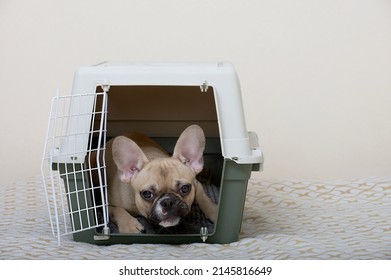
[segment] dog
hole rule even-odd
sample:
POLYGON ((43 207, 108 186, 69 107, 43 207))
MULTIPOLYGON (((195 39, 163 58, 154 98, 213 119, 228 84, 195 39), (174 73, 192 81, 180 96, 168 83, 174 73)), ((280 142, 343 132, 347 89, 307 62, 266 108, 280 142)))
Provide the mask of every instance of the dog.
POLYGON ((149 137, 139 133, 130 133, 116 137, 107 142, 106 149, 106 165, 108 188, 108 198, 110 219, 117 225, 119 233, 137 233, 144 232, 144 226, 138 221, 137 216, 142 216, 153 223, 165 227, 170 227, 178 225, 183 217, 189 213, 193 202, 197 201, 202 212, 215 224, 216 218, 217 206, 206 194, 201 183, 195 178, 203 169, 203 153, 205 146, 205 138, 203 130, 197 125, 191 125, 182 132, 177 141, 171 158, 165 150, 149 137))

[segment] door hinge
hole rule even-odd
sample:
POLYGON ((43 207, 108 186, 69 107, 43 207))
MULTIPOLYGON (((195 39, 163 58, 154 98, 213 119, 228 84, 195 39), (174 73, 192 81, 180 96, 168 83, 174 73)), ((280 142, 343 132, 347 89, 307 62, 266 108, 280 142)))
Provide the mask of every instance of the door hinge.
POLYGON ((103 228, 102 233, 103 234, 98 235, 94 235, 94 240, 100 241, 109 240, 110 238, 110 231, 109 226, 108 228, 107 226, 103 228))
POLYGON ((105 79, 105 81, 104 79, 101 83, 101 87, 103 91, 107 93, 110 89, 110 83, 109 81, 105 79))

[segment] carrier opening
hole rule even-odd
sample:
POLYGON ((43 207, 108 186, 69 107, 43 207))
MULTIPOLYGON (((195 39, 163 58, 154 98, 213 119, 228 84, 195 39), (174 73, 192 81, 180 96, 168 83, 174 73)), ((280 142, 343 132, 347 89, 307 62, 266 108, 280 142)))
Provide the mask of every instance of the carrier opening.
MULTIPOLYGON (((213 88, 209 86, 206 91, 201 91, 200 86, 110 86, 107 96, 107 130, 105 134, 98 134, 107 139, 92 138, 95 144, 101 141, 107 141, 118 136, 133 132, 142 133, 157 142, 168 154, 172 155, 176 143, 181 132, 190 125, 195 124, 199 125, 204 132, 206 139, 204 154, 204 168, 197 176, 197 180, 202 184, 206 193, 214 202, 218 204, 223 164, 224 160, 221 153, 221 147, 216 106, 213 88)), ((144 233, 149 234, 199 234, 202 228, 206 228, 209 235, 214 233, 214 224, 202 212, 197 202, 194 202, 189 214, 185 216, 177 226, 171 227, 163 227, 152 223, 142 216, 137 217, 138 221, 144 226, 144 233)), ((98 131, 101 123, 100 114, 93 120, 93 131, 98 131)), ((110 220, 108 226, 112 235, 118 233, 118 226, 110 220)), ((102 107, 103 95, 98 94, 97 107, 102 107)), ((101 87, 96 87, 96 93, 104 92, 101 87)), ((101 232, 104 227, 99 227, 96 231, 101 232)))

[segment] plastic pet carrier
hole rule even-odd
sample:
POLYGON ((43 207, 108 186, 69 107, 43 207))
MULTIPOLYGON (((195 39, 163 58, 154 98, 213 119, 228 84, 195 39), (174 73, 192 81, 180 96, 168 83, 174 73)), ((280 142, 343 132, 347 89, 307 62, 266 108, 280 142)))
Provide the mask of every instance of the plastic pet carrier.
POLYGON ((237 241, 239 237, 248 181, 252 171, 262 170, 263 158, 256 133, 247 131, 244 116, 240 87, 237 75, 232 65, 228 63, 103 63, 98 65, 79 68, 75 73, 72 94, 67 96, 56 95, 52 100, 42 165, 42 176, 46 190, 49 213, 53 233, 59 240, 62 235, 73 234, 74 240, 104 245, 122 243, 189 243, 193 242, 226 243, 237 241), (157 228, 142 217, 138 218, 145 226, 145 232, 134 234, 119 234, 115 224, 110 221, 108 202, 105 155, 106 151, 106 142, 110 139, 130 131, 140 132, 152 138, 164 148, 167 152, 171 153, 180 134, 186 127, 195 123, 202 128, 206 137, 206 145, 204 153, 204 169, 198 176, 206 192, 218 205, 217 218, 215 224, 208 220, 198 207, 197 202, 193 204, 191 211, 178 226, 171 228, 157 228), (91 179, 98 174, 97 179, 91 179))

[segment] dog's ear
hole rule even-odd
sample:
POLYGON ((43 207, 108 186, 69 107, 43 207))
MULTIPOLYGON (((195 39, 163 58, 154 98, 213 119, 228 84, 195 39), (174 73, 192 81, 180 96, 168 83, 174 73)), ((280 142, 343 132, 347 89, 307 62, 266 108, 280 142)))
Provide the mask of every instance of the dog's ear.
POLYGON ((205 136, 203 130, 197 125, 191 125, 184 130, 180 136, 178 140, 174 149, 173 157, 178 159, 193 170, 197 174, 202 171, 203 167, 203 154, 205 146, 205 136))
POLYGON ((123 136, 119 136, 114 139, 112 146, 112 153, 113 159, 117 167, 120 172, 120 177, 121 181, 125 182, 129 182, 136 172, 140 171, 143 166, 148 162, 148 160, 145 155, 136 143, 130 139, 123 136))

